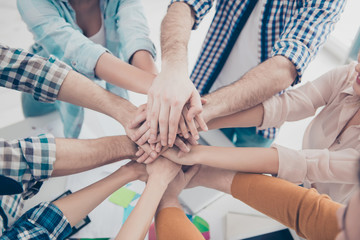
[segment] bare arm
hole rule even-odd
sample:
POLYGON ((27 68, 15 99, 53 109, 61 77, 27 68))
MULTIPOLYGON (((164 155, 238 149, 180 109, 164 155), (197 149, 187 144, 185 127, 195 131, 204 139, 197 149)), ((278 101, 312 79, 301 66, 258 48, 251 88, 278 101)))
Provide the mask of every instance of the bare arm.
POLYGON ((225 147, 205 146, 200 145, 192 147, 190 153, 184 153, 179 157, 176 150, 170 149, 163 153, 163 156, 179 164, 188 165, 201 164, 210 166, 220 168, 245 172, 262 173, 277 174, 279 167, 279 156, 276 148, 239 148, 225 147))
MULTIPOLYGON (((228 128, 233 127, 244 127, 259 126, 262 124, 264 113, 264 109, 262 104, 258 104, 258 105, 249 109, 242 111, 229 115, 212 119, 211 120, 207 122, 209 129, 228 128)), ((206 115, 210 115, 212 106, 206 105, 205 104, 204 112, 204 116, 206 115)))
POLYGON ((212 108, 209 118, 212 119, 216 117, 228 115, 244 110, 259 104, 282 90, 287 89, 294 80, 297 75, 295 67, 288 59, 282 56, 275 56, 262 63, 249 71, 240 79, 234 83, 218 90, 206 96, 207 102, 212 108))
POLYGON ((168 185, 174 178, 180 170, 180 166, 164 158, 159 158, 158 160, 150 164, 148 164, 146 168, 149 175, 146 187, 139 201, 134 209, 131 213, 129 217, 124 224, 116 238, 117 239, 137 239, 141 240, 145 238, 147 232, 160 200, 168 185))
POLYGON ((139 66, 146 68, 142 70, 125 62, 108 53, 103 53, 100 57, 96 65, 95 72, 98 77, 110 83, 132 91, 140 93, 146 94, 151 85, 155 75, 153 71, 154 65, 150 63, 145 63, 150 66, 147 66, 143 63, 139 64, 139 60, 137 56, 136 59, 137 60, 133 59, 139 66), (147 70, 148 67, 151 72, 147 72, 143 71, 143 70, 147 70))
POLYGON ((139 179, 142 175, 146 174, 145 166, 132 162, 122 167, 118 170, 109 176, 83 189, 64 198, 61 198, 53 203, 61 210, 68 220, 73 227, 75 225, 111 194, 115 191, 129 182, 139 179))
MULTIPOLYGON (((190 6, 185 3, 175 2, 170 6, 166 15, 162 22, 161 29, 162 71, 155 79, 148 93, 148 100, 147 121, 150 121, 151 133, 150 140, 155 142, 158 131, 158 124, 161 138, 161 144, 165 147, 168 143, 171 147, 174 143, 182 110, 185 104, 189 103, 189 112, 186 120, 191 121, 197 115, 201 113, 202 107, 199 94, 195 88, 188 75, 187 48, 192 27, 194 23, 194 14, 190 6)), ((192 137, 198 138, 198 134, 192 137)))
MULTIPOLYGON (((158 73, 158 71, 153 58, 151 54, 148 51, 144 50, 140 50, 136 52, 135 52, 129 62, 134 66, 142 70, 152 74, 157 75, 158 73)), ((152 78, 150 82, 152 83, 152 78)))
POLYGON ((68 175, 88 170, 124 159, 135 158, 135 153, 137 150, 136 145, 126 136, 116 136, 112 137, 107 137, 96 139, 83 140, 77 139, 68 139, 56 138, 56 160, 54 164, 54 169, 52 175, 52 177, 68 175))

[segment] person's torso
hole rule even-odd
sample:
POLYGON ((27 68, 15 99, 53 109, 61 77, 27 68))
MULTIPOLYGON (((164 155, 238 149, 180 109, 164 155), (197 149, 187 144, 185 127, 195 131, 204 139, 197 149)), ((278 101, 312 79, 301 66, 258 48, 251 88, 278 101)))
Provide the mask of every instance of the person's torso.
MULTIPOLYGON (((330 101, 312 121, 308 126, 304 134, 302 149, 329 149, 329 151, 338 151, 350 148, 354 149, 360 152, 360 125, 352 125, 342 131, 351 118, 356 114, 360 107, 360 97, 354 93, 352 87, 353 81, 357 75, 355 71, 352 70, 344 84, 333 92, 330 101)), ((327 194, 335 201, 344 203, 348 201, 354 192, 358 188, 355 184, 316 183, 312 185, 305 183, 306 187, 315 187, 320 193, 327 194)))
MULTIPOLYGON (((272 50, 275 43, 280 37, 291 17, 302 5, 301 1, 267 0, 259 0, 256 7, 255 7, 236 41, 226 62, 223 69, 226 67, 227 71, 234 72, 234 77, 231 73, 227 73, 232 80, 225 80, 232 82, 237 80, 246 72, 259 63, 264 61, 271 57, 272 50), (240 66, 232 59, 238 59, 242 58, 241 63, 245 62, 246 66, 240 66), (251 54, 248 62, 246 56, 251 54)), ((243 18, 247 6, 251 0, 244 1, 228 0, 217 0, 215 16, 203 44, 202 50, 191 75, 192 80, 201 94, 206 94, 210 88, 213 90, 224 84, 211 83, 212 76, 220 62, 223 61, 222 57, 227 45, 233 36, 231 34, 234 30, 238 22, 243 18)), ((225 71, 222 70, 218 77, 216 77, 212 82, 223 82, 224 77, 220 75, 225 71)))
MULTIPOLYGON (((121 37, 119 33, 119 27, 117 23, 119 22, 119 17, 117 13, 120 6, 120 0, 100 0, 100 4, 101 14, 103 19, 103 23, 105 40, 105 45, 102 45, 105 47, 113 54, 118 58, 123 59, 122 52, 122 46, 125 45, 121 43, 121 37)), ((64 21, 71 25, 71 27, 83 33, 82 29, 78 25, 76 21, 76 14, 74 10, 68 1, 54 0, 49 0, 53 5, 56 9, 64 21)), ((30 51, 41 56, 45 57, 49 57, 50 54, 53 55, 61 60, 62 58, 62 50, 55 51, 51 53, 49 53, 42 48, 42 46, 36 43, 31 46, 30 51)), ((62 36, 59 36, 60 39, 55 39, 58 41, 67 41, 70 39, 61 39, 62 36)))

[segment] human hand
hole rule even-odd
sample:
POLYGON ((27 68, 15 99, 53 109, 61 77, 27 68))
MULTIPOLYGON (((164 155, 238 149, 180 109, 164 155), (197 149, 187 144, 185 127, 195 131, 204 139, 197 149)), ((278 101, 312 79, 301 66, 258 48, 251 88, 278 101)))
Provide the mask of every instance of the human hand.
POLYGON ((151 163, 146 165, 146 169, 149 176, 149 181, 152 180, 156 181, 160 184, 163 184, 168 185, 174 178, 180 170, 181 166, 163 157, 159 157, 157 160, 151 163))
POLYGON ((128 137, 133 141, 147 154, 143 156, 144 160, 140 162, 142 162, 146 159, 153 160, 157 158, 158 154, 151 148, 149 144, 141 142, 135 137, 137 131, 145 131, 143 132, 149 131, 149 128, 146 129, 147 124, 143 124, 139 127, 132 127, 132 122, 135 118, 140 122, 144 122, 146 119, 146 105, 141 105, 140 107, 134 110, 129 110, 128 114, 127 115, 127 120, 123 125, 125 129, 125 131, 128 137))
POLYGON ((144 182, 147 181, 148 177, 148 174, 146 170, 146 165, 133 161, 129 161, 128 163, 120 168, 121 169, 127 173, 131 173, 132 177, 133 175, 133 180, 139 180, 144 182))
POLYGON ((195 145, 197 146, 192 146, 190 152, 186 153, 180 152, 179 149, 175 148, 176 147, 168 149, 162 153, 160 154, 172 161, 178 164, 185 165, 191 165, 200 164, 202 155, 204 146, 200 145, 195 145))
POLYGON ((184 106, 187 102, 189 105, 189 110, 186 117, 189 120, 194 119, 195 116, 200 114, 202 110, 200 96, 190 79, 187 77, 187 73, 179 72, 171 70, 166 71, 164 70, 156 77, 148 93, 147 117, 146 118, 150 125, 150 141, 156 141, 158 129, 159 126, 160 137, 162 146, 170 145, 171 146, 174 144, 179 125, 180 117, 184 106))

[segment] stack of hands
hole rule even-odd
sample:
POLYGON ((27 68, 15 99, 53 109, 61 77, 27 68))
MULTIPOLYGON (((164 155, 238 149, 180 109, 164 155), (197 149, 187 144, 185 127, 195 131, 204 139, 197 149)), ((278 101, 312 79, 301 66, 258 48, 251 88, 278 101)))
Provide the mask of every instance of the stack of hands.
MULTIPOLYGON (((205 99, 200 99, 200 95, 199 97, 200 105, 190 105, 190 103, 185 104, 182 110, 177 109, 175 110, 168 105, 160 111, 160 107, 154 104, 150 105, 151 101, 150 99, 148 104, 141 105, 133 114, 133 118, 125 127, 128 137, 138 145, 139 149, 136 155, 136 162, 148 164, 152 162, 161 155, 176 158, 181 156, 181 153, 186 153, 190 152, 191 146, 196 145, 199 138, 199 131, 207 131, 208 129, 202 113, 202 104, 206 103, 205 99), (167 151, 168 149, 172 149, 172 151, 167 151), (174 113, 178 110, 178 114, 174 113), (171 152, 171 154, 166 152, 171 152), (173 153, 178 152, 178 154, 173 153)), ((170 159, 172 160, 176 162, 176 159, 170 159)))

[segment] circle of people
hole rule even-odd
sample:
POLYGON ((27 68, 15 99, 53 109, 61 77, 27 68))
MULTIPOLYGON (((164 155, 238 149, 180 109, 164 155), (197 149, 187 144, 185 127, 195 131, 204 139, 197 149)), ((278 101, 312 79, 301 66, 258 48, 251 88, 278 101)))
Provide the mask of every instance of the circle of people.
POLYGON ((65 239, 71 232, 71 228, 116 190, 134 180, 146 181, 146 187, 137 204, 115 239, 144 239, 155 215, 157 239, 205 239, 187 218, 178 200, 178 196, 183 189, 202 186, 225 192, 296 231, 299 236, 308 239, 359 239, 360 229, 357 225, 360 214, 359 172, 360 94, 360 60, 335 69, 295 89, 284 90, 301 82, 304 71, 328 37, 345 6, 345 0, 287 1, 283 0, 267 1, 218 1, 215 7, 212 0, 172 0, 161 24, 161 72, 157 70, 154 60, 157 53, 151 39, 141 0, 68 0, 17 0, 18 11, 36 41, 28 51, 0 45, 0 86, 24 92, 22 96, 23 113, 26 117, 37 116, 58 110, 63 123, 65 138, 56 138, 49 134, 14 140, 0 139, 0 215, 1 239, 65 239), (42 203, 22 214, 22 202, 38 193, 43 181, 51 177, 65 176, 126 159, 132 160, 105 178, 77 192, 55 201, 42 203), (112 117, 124 127, 127 135, 85 140, 78 139, 84 119, 84 108, 92 109, 112 117), (295 150, 272 144, 280 126, 287 121, 295 121, 315 115, 317 109, 323 107, 305 130, 302 150, 295 150), (192 73, 188 74, 187 47, 191 31, 196 29, 211 8, 217 8, 192 73), (219 128, 237 147, 219 147, 198 145, 199 132, 219 128), (128 99, 127 90, 148 95, 147 103, 137 108, 128 99), (10 215, 16 220, 12 225, 8 220, 10 215))

